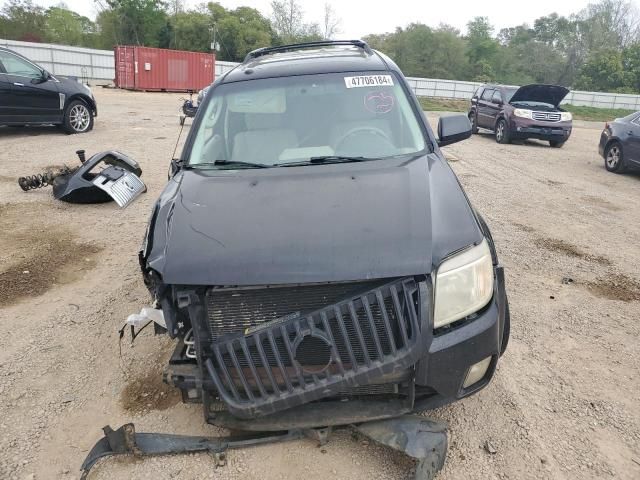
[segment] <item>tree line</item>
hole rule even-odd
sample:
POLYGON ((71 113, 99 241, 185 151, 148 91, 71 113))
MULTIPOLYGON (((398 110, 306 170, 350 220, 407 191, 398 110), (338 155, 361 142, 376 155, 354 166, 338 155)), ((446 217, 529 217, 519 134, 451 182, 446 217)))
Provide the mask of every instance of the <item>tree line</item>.
MULTIPOLYGON (((529 83, 553 83, 586 90, 640 93, 640 14, 630 0, 601 0, 570 16, 553 14, 537 18, 532 25, 524 24, 496 31, 487 17, 476 17, 469 22, 465 34, 448 24, 433 27, 420 23, 413 23, 389 33, 367 35, 366 41, 395 60, 404 73, 410 76, 501 83, 517 85, 529 83)), ((204 3, 186 10, 183 0, 93 0, 99 12, 95 21, 69 10, 64 3, 46 9, 34 4, 32 0, 8 0, 0 11, 0 38, 110 49, 116 44, 130 44, 208 52, 215 41, 218 59, 240 62, 247 53, 255 48, 336 37, 340 32, 340 19, 331 5, 326 3, 323 17, 316 22, 307 22, 299 0, 273 0, 269 17, 248 5, 228 10, 217 2, 204 3)))

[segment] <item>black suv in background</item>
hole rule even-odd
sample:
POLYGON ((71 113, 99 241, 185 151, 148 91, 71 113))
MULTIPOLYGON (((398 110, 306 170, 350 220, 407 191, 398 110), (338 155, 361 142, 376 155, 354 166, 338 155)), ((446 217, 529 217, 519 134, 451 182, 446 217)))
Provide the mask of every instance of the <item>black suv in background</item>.
POLYGON ((354 423, 433 408, 474 394, 489 384, 508 339, 509 317, 504 279, 489 229, 468 199, 439 148, 471 136, 471 126, 465 114, 441 117, 436 138, 401 71, 392 60, 358 40, 266 48, 250 53, 241 65, 217 79, 204 97, 180 158, 172 161, 171 178, 154 207, 140 257, 144 280, 164 319, 162 330, 176 341, 176 349, 163 379, 182 390, 184 400, 203 402, 207 422, 240 430, 278 430, 354 423))
POLYGON ((472 97, 469 118, 475 134, 481 128, 494 130, 497 143, 509 143, 513 140, 523 140, 531 138, 548 141, 551 146, 559 148, 569 139, 572 129, 572 114, 560 108, 560 104, 569 92, 564 86, 533 84, 521 87, 515 87, 499 85, 485 85, 479 88, 472 97))
POLYGON ((0 47, 0 125, 18 126, 31 125, 59 125, 68 133, 84 133, 90 131, 93 127, 94 118, 97 114, 97 104, 89 87, 74 80, 58 76, 53 76, 44 69, 16 52, 0 47))

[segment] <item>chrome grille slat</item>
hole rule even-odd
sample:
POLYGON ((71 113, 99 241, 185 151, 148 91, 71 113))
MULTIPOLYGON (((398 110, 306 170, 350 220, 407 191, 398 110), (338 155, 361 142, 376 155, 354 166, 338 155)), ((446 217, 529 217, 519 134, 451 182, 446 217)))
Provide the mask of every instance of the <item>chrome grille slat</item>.
POLYGON ((559 122, 561 119, 561 114, 557 112, 545 112, 533 111, 532 116, 533 120, 539 121, 554 122, 559 122))

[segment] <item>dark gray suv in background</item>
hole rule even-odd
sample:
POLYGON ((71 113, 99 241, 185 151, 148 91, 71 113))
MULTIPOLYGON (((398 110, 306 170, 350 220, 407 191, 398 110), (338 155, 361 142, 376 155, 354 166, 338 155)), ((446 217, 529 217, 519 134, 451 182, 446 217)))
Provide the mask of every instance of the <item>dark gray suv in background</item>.
POLYGON ((490 382, 509 337, 509 315, 504 276, 489 229, 470 202, 439 148, 471 136, 471 126, 465 114, 441 118, 436 138, 401 71, 392 60, 360 41, 324 42, 261 49, 250 53, 242 64, 217 80, 203 99, 181 156, 172 162, 170 180, 154 206, 140 257, 144 280, 165 319, 161 329, 177 342, 163 379, 182 390, 184 401, 203 402, 205 418, 211 423, 240 430, 277 430, 347 424, 397 416, 446 404, 478 392, 490 382))

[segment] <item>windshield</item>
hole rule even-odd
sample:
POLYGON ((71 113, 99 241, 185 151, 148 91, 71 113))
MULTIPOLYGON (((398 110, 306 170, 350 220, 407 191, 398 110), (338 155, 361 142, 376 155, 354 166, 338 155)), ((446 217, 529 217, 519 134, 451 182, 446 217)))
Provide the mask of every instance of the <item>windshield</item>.
POLYGON ((506 98, 506 102, 509 103, 514 95, 518 90, 518 88, 505 88, 504 91, 506 98))
POLYGON ((425 138, 409 101, 397 78, 386 72, 382 74, 348 73, 298 76, 246 81, 220 85, 209 93, 205 101, 205 110, 194 137, 188 160, 190 166, 214 166, 218 168, 244 168, 301 164, 317 164, 319 160, 335 159, 364 161, 420 152, 426 148, 425 138))

